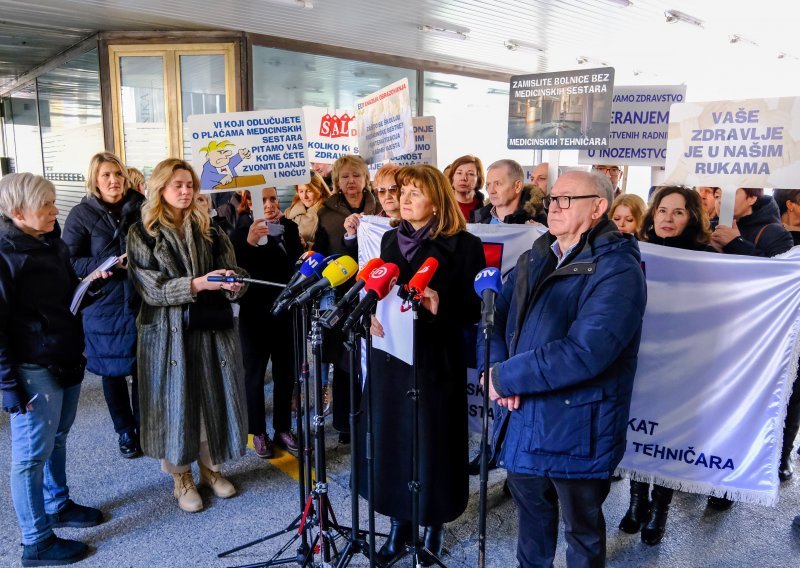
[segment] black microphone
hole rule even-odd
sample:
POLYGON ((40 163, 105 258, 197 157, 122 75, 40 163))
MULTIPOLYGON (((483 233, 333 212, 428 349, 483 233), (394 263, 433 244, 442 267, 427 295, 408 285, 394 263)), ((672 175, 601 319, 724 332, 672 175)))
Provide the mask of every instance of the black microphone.
POLYGON ((363 269, 357 274, 355 283, 334 306, 326 311, 320 318, 320 322, 326 329, 332 329, 340 320, 344 314, 347 307, 358 298, 359 293, 365 286, 368 278, 373 271, 385 263, 379 258, 374 258, 367 262, 363 269))
POLYGON ((322 279, 311 286, 300 295, 293 299, 291 305, 299 305, 305 303, 318 294, 324 291, 338 286, 344 283, 354 276, 358 268, 357 262, 351 256, 342 256, 330 261, 322 273, 322 279))
POLYGON ((482 299, 482 327, 490 333, 494 326, 495 304, 496 295, 500 293, 502 288, 500 270, 494 267, 489 267, 480 271, 476 276, 474 282, 474 287, 475 291, 482 299))
POLYGON ((400 273, 399 268, 395 263, 386 263, 374 270, 367 281, 365 287, 366 293, 364 297, 348 317, 343 326, 342 331, 346 333, 367 314, 371 312, 379 300, 385 298, 398 279, 400 273))
POLYGON ((322 272, 325 268, 332 257, 326 258, 318 253, 314 253, 304 262, 299 271, 303 275, 290 288, 288 285, 275 301, 272 306, 271 312, 273 316, 276 316, 289 307, 290 304, 295 297, 313 284, 322 277, 322 272))

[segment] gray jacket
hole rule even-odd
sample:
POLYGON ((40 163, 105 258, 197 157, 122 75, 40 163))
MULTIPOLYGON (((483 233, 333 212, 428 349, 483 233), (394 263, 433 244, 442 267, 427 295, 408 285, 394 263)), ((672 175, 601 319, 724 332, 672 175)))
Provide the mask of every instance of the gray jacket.
MULTIPOLYGON (((198 459, 202 421, 205 427, 211 457, 216 464, 244 454, 247 438, 247 423, 242 361, 238 330, 185 332, 182 327, 182 306, 195 301, 191 291, 191 280, 214 269, 227 268, 246 276, 246 272, 236 266, 234 253, 228 237, 214 227, 216 246, 204 239, 195 226, 187 223, 183 241, 174 230, 160 228, 155 238, 145 235, 140 224, 132 226, 128 235, 127 248, 131 278, 143 301, 137 320, 139 336, 137 353, 141 422, 141 445, 145 455, 166 460, 177 466, 188 464, 198 459)), ((233 301, 245 292, 244 288, 237 294, 228 296, 233 301)))

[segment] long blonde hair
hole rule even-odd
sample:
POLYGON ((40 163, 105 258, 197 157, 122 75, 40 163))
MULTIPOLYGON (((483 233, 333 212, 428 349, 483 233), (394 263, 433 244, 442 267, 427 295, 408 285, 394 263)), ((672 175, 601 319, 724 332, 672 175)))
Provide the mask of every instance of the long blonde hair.
MULTIPOLYGON (((298 185, 305 185, 312 190, 312 192, 315 196, 315 205, 321 201, 326 199, 331 196, 331 192, 321 175, 312 169, 310 172, 311 178, 308 183, 298 185)), ((300 200, 297 190, 297 186, 295 186, 295 194, 289 208, 290 209, 296 205, 300 200)))
MULTIPOLYGON (((178 219, 173 213, 172 208, 167 205, 161 195, 175 173, 179 170, 185 170, 189 172, 192 179, 195 197, 199 191, 200 183, 193 169, 186 161, 174 158, 169 158, 159 163, 151 174, 145 203, 142 207, 142 223, 148 235, 155 236, 160 227, 178 230, 183 227, 178 225, 178 219)), ((183 219, 183 224, 190 221, 196 225, 205 239, 211 242, 210 219, 207 209, 194 198, 183 219)))
POLYGON ((86 179, 86 187, 87 195, 101 198, 100 192, 97 186, 97 178, 99 174, 99 170, 103 163, 111 163, 115 165, 119 168, 125 179, 123 186, 123 196, 128 191, 130 184, 130 177, 127 169, 118 156, 110 152, 102 152, 96 154, 91 158, 86 179))
POLYGON ((413 165, 404 167, 397 172, 395 179, 398 189, 406 185, 412 185, 422 190, 425 195, 431 200, 438 222, 437 227, 430 233, 430 239, 440 235, 447 237, 466 229, 466 221, 459 207, 455 197, 455 193, 448 179, 437 169, 429 165, 413 165))

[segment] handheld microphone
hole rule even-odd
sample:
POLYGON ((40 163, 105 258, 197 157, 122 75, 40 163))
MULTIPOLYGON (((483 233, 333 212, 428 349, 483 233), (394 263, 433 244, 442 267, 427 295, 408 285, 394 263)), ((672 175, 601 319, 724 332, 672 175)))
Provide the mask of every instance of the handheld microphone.
POLYGON ((500 270, 495 267, 487 267, 479 272, 476 276, 474 282, 474 287, 475 291, 482 299, 482 326, 489 334, 494 326, 495 302, 495 297, 502 291, 502 286, 500 270))
POLYGON ((342 329, 345 333, 348 331, 367 314, 370 313, 377 303, 379 301, 386 297, 396 282, 400 274, 399 267, 393 263, 386 263, 372 271, 365 285, 366 295, 346 319, 342 329))
POLYGON ((298 272, 300 276, 293 284, 286 287, 272 305, 271 312, 274 317, 287 308, 293 297, 300 293, 315 282, 321 277, 321 273, 327 265, 328 260, 319 253, 312 253, 304 262, 301 266, 298 272))
POLYGON ((404 293, 401 297, 407 301, 412 300, 417 301, 421 300, 424 292, 438 268, 438 260, 433 257, 429 257, 424 262, 408 283, 404 288, 404 293))
POLYGON ((344 314, 345 307, 349 305, 357 298, 359 293, 365 286, 368 278, 373 271, 384 264, 383 260, 379 258, 373 258, 366 263, 363 269, 357 274, 355 283, 335 305, 324 313, 319 322, 328 329, 332 329, 338 322, 344 314))
POLYGON ((308 301, 313 297, 325 290, 339 286, 353 277, 358 269, 358 264, 351 256, 342 256, 341 257, 331 260, 322 272, 322 279, 312 285, 300 295, 291 301, 291 305, 299 305, 308 301))

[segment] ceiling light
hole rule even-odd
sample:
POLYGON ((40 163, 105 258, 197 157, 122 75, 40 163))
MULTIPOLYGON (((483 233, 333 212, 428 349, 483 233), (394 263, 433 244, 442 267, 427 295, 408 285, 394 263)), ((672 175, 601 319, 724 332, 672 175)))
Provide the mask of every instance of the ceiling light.
POLYGON ((425 25, 418 25, 417 28, 420 32, 426 33, 433 36, 454 39, 465 40, 469 38, 468 33, 469 33, 469 29, 459 30, 449 29, 437 26, 425 25))
POLYGON ((519 50, 528 51, 533 51, 541 53, 545 53, 544 49, 536 45, 516 40, 509 39, 504 42, 504 46, 510 51, 515 51, 519 50))
POLYGON ((490 88, 488 89, 487 90, 487 94, 509 95, 509 91, 507 90, 495 88, 490 88))
POLYGON ((425 85, 431 87, 435 87, 451 89, 457 89, 458 87, 457 83, 449 82, 432 79, 425 81, 425 85))
POLYGON ((436 98, 425 98, 424 101, 429 103, 436 104, 441 104, 441 100, 436 98))
POLYGON ((729 42, 732 44, 745 44, 754 46, 758 46, 758 44, 752 40, 737 34, 730 34, 729 37, 729 42))
POLYGON ((589 63, 591 63, 603 67, 608 67, 609 64, 600 60, 592 58, 585 56, 576 56, 576 61, 579 65, 583 65, 589 63))
POLYGON ((634 3, 630 0, 605 0, 608 2, 624 8, 630 6, 634 3))
POLYGON ((672 23, 681 22, 703 28, 704 26, 704 22, 697 18, 676 10, 668 10, 663 13, 667 23, 672 23))
POLYGON ((782 60, 785 59, 789 59, 798 60, 798 57, 795 56, 785 52, 780 52, 777 54, 777 58, 782 60))
POLYGON ((270 2, 278 4, 290 5, 296 7, 301 7, 307 9, 313 9, 313 4, 312 0, 269 0, 270 2))

